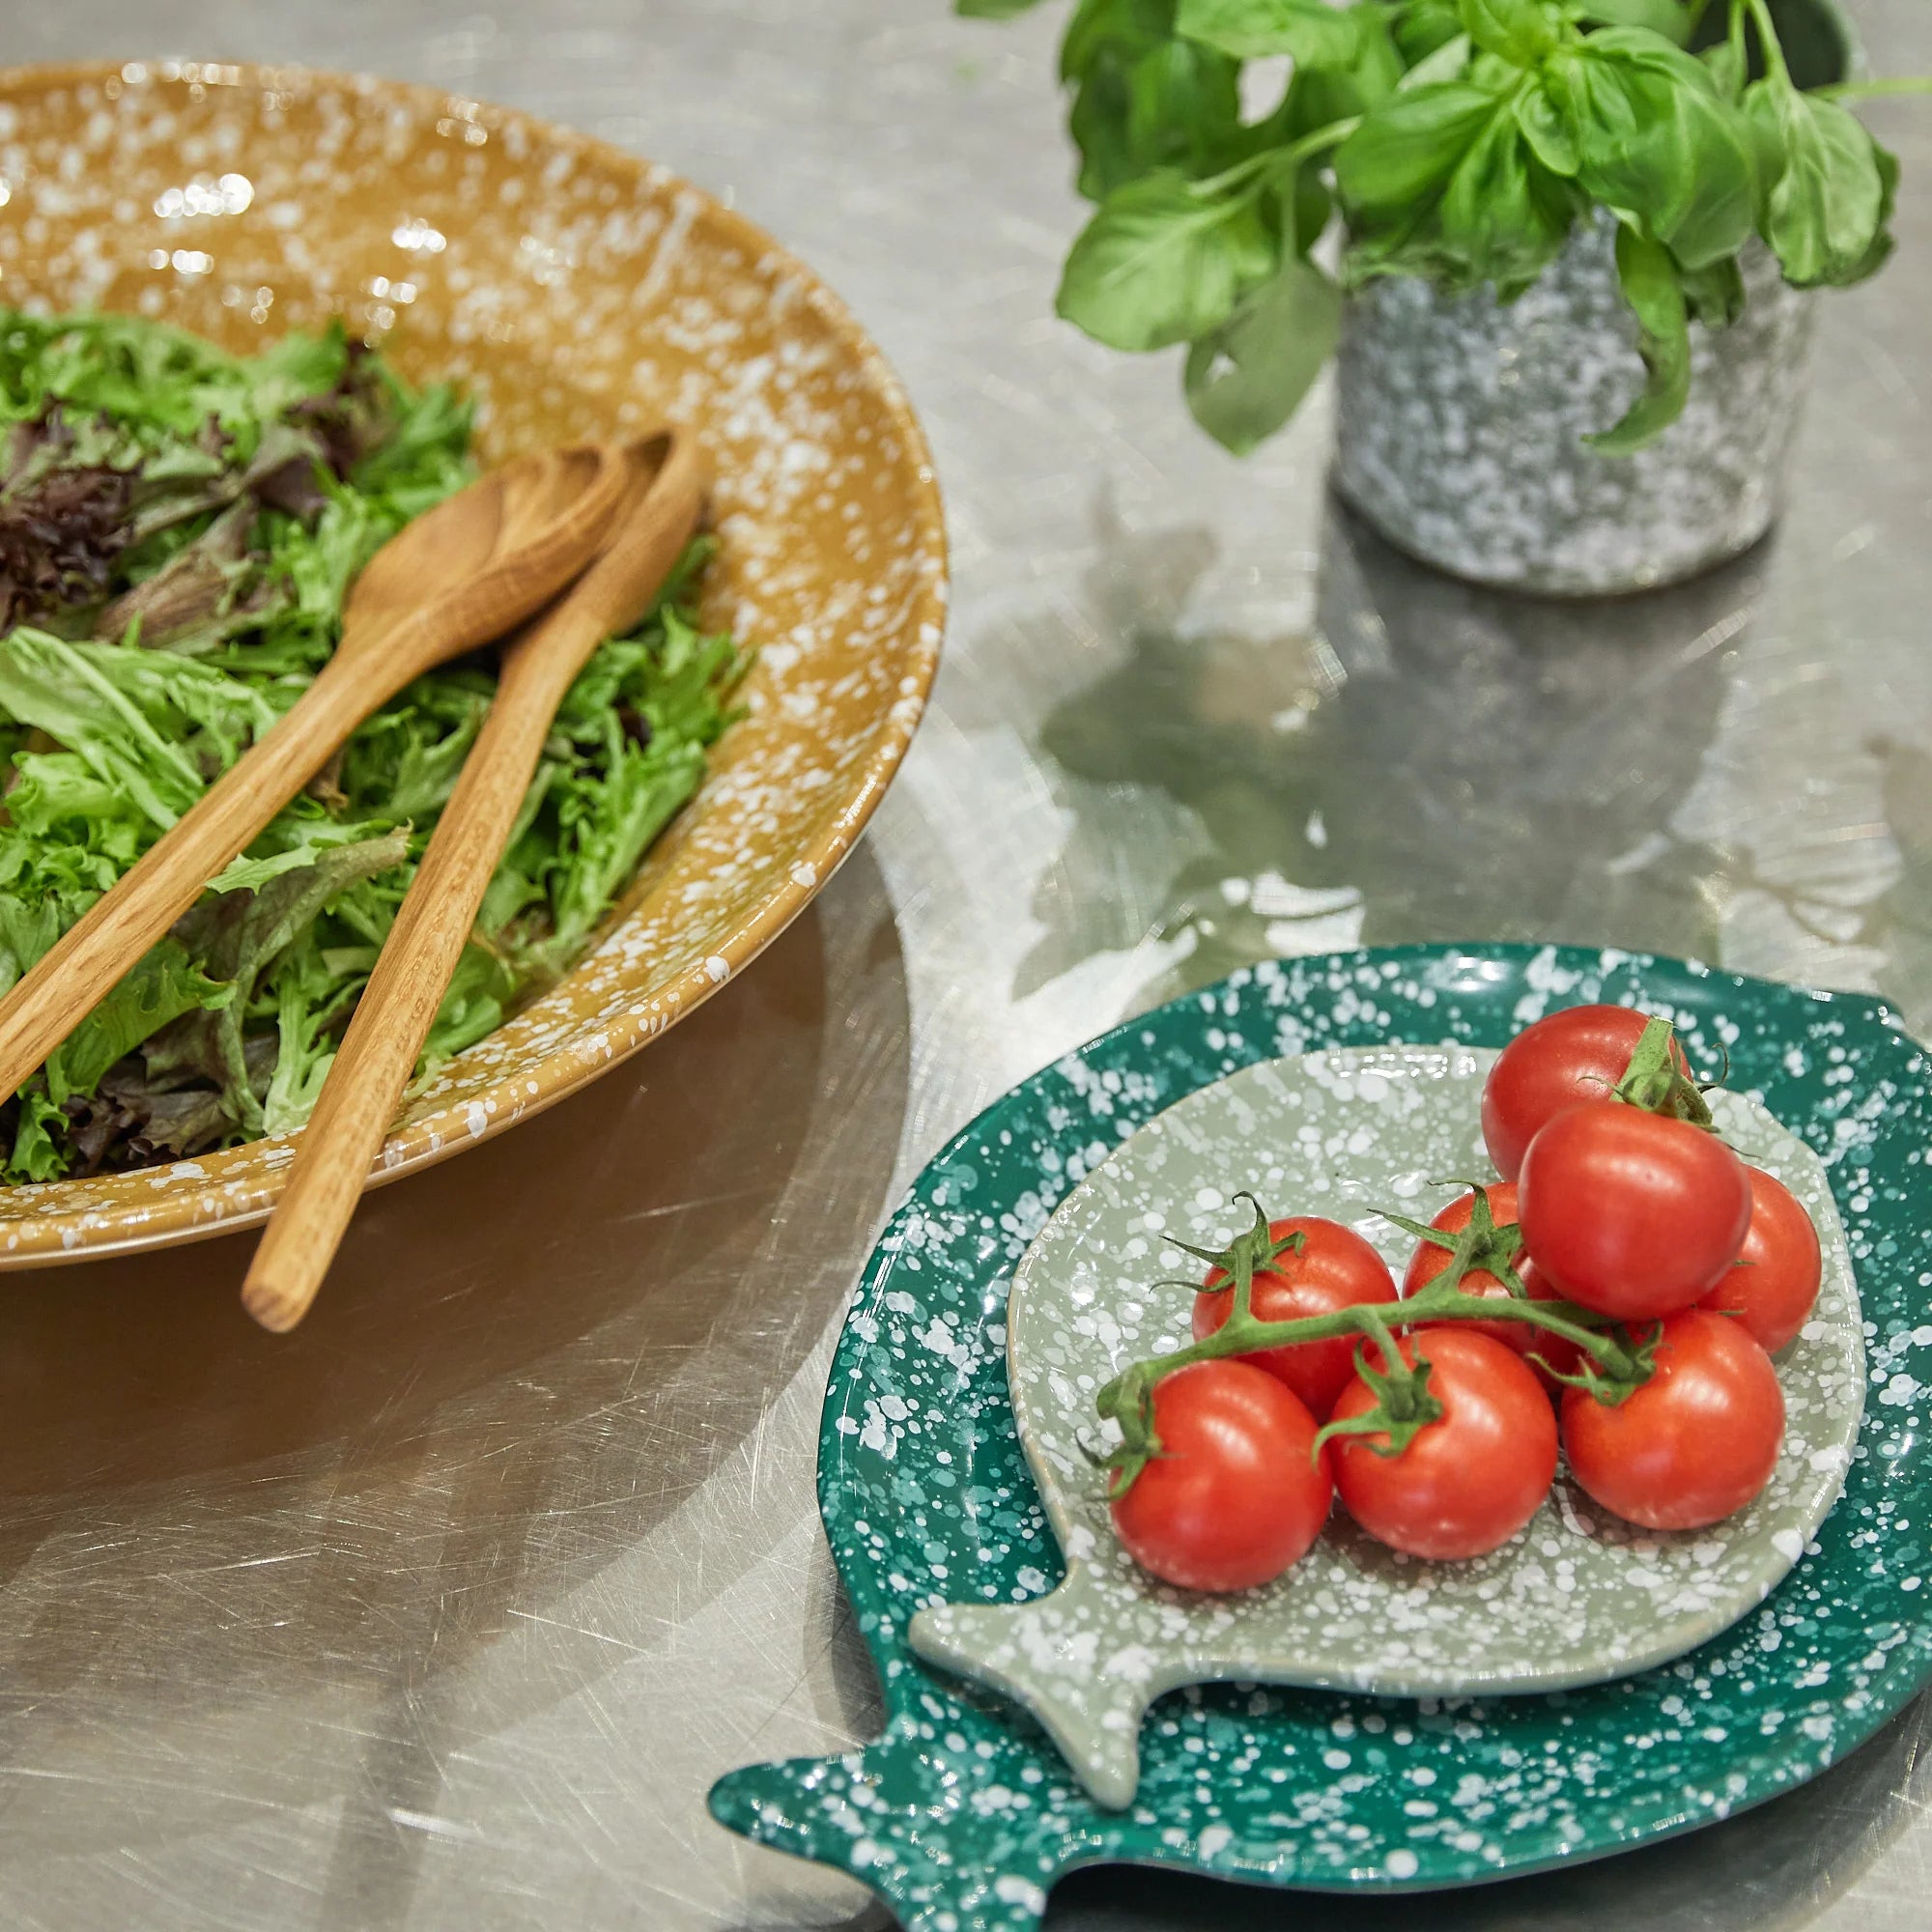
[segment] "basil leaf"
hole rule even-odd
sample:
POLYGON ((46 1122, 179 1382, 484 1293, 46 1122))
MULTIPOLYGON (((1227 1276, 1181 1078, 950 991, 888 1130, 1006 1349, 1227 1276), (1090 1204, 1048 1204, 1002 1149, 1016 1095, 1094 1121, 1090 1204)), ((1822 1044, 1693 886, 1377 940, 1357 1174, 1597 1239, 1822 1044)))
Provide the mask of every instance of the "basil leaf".
POLYGON ((1403 90, 1378 106, 1334 154, 1334 172, 1341 198, 1351 216, 1370 222, 1409 220, 1440 191, 1497 109, 1494 94, 1460 81, 1403 90))
POLYGON ((1525 291, 1556 256, 1569 233, 1577 207, 1570 191, 1537 158, 1517 119, 1511 100, 1497 103, 1490 123, 1457 167, 1442 197, 1436 219, 1439 251, 1435 274, 1454 288, 1494 282, 1500 299, 1508 301, 1525 291))
POLYGON ((1681 46, 1688 44, 1697 16, 1679 0, 1584 0, 1579 10, 1580 18, 1596 24, 1644 29, 1654 32, 1681 46))
POLYGON ((1079 85, 1068 114, 1068 130, 1082 160, 1076 184, 1079 194, 1097 203, 1146 171, 1134 155, 1128 132, 1130 94, 1126 76, 1115 64, 1090 70, 1079 85))
POLYGON ((1797 91, 1787 80, 1777 77, 1753 83, 1746 92, 1744 109, 1752 131, 1761 168, 1763 232, 1791 284, 1803 289, 1857 279, 1881 241, 1887 214, 1888 185, 1874 139, 1857 117, 1831 101, 1797 91))
POLYGON ((1734 104, 1740 102, 1748 77, 1747 57, 1744 45, 1740 41, 1727 38, 1705 49, 1699 57, 1711 73, 1720 98, 1734 104))
POLYGON ((1537 157, 1546 168, 1562 177, 1575 178, 1581 165, 1580 152, 1574 128, 1544 84, 1532 85, 1515 100, 1517 122, 1537 157))
POLYGON ((1645 389, 1617 426, 1584 439, 1601 453, 1612 456, 1633 454, 1680 419, 1690 394, 1690 350, 1686 296, 1678 268, 1666 246, 1626 225, 1619 226, 1615 256, 1623 292, 1637 320, 1647 378, 1645 389))
POLYGON ((1577 180, 1592 198, 1616 212, 1634 214, 1653 238, 1668 246, 1686 268, 1698 269, 1736 252, 1752 229, 1755 212, 1754 170, 1740 115, 1719 99, 1711 73, 1698 60, 1647 34, 1611 28, 1591 36, 1548 64, 1548 81, 1574 129, 1579 159, 1577 180))
POLYGON ((1404 60, 1413 69, 1447 43, 1462 36, 1463 29, 1456 0, 1408 0, 1406 7, 1398 11, 1392 27, 1393 35, 1404 60))
MULTIPOLYGON (((1442 89, 1434 90, 1444 115, 1442 153, 1435 157, 1447 171, 1440 184, 1425 178, 1420 164, 1393 184, 1392 197, 1374 211, 1350 205, 1350 244, 1345 260, 1346 278, 1352 287, 1379 274, 1420 275, 1452 292, 1492 283, 1501 301, 1513 300, 1536 281, 1560 250, 1587 199, 1574 184, 1544 164, 1518 119, 1518 95, 1466 88, 1461 92, 1474 98, 1468 121, 1446 112, 1454 105, 1442 89)), ((1340 166, 1347 149, 1338 152, 1338 185, 1344 194, 1363 191, 1364 183, 1340 166)), ((1365 130, 1382 125, 1380 110, 1365 126, 1365 130)), ((1390 107, 1406 106, 1411 97, 1402 95, 1390 107)))
POLYGON ((1079 80, 1097 62, 1110 55, 1125 64, 1159 47, 1173 37, 1173 0, 1081 0, 1063 40, 1061 53, 1061 78, 1069 83, 1079 80))
POLYGON ((1032 10, 1040 0, 955 0, 955 13, 965 17, 1004 20, 1013 18, 1032 10))
POLYGON ((1062 43, 1061 78, 1075 91, 1068 118, 1069 130, 1081 157, 1078 190, 1095 203, 1154 164, 1152 158, 1136 155, 1129 132, 1133 72, 1138 63, 1168 43, 1167 19, 1159 0, 1082 0, 1062 43))
POLYGON ((1874 140, 1875 157, 1880 171, 1883 193, 1879 227, 1870 249, 1864 258, 1853 266, 1840 280, 1838 286, 1853 286, 1873 276, 1889 260, 1896 244, 1890 226, 1894 213, 1900 177, 1900 164, 1896 156, 1874 140))
POLYGON ((1573 51, 1622 64, 1632 69, 1676 82, 1703 95, 1716 95, 1716 86, 1710 71, 1697 57, 1645 31, 1605 27, 1585 37, 1573 51))
POLYGON ((1682 277, 1687 301, 1694 318, 1708 329, 1721 329, 1732 326, 1745 313, 1747 294, 1739 259, 1730 257, 1698 270, 1685 272, 1682 277))
POLYGON ((1184 384, 1187 402, 1198 423, 1235 455, 1245 455, 1283 426, 1302 402, 1333 352, 1340 327, 1342 294, 1327 274, 1300 256, 1291 256, 1276 276, 1245 298, 1226 324, 1195 343, 1186 359, 1184 384))
POLYGON ((1165 169, 1143 177, 1111 194, 1076 241, 1068 257, 1057 301, 1058 313, 1105 345, 1129 352, 1152 351, 1207 334, 1227 321, 1243 296, 1274 272, 1278 250, 1250 199, 1216 199, 1203 195, 1187 177, 1165 169))
POLYGON ((1325 0, 1179 0, 1175 31, 1238 59, 1288 55, 1307 67, 1348 68, 1361 56, 1365 14, 1330 7, 1325 0))
POLYGON ((1067 124, 1082 159, 1079 192, 1096 202, 1156 167, 1205 175, 1227 163, 1241 136, 1237 64, 1206 48, 1172 39, 1143 0, 1102 0, 1101 6, 1086 9, 1074 24, 1083 34, 1070 69, 1077 86, 1067 124))
POLYGON ((1521 68, 1534 66, 1556 48, 1558 39, 1553 19, 1542 0, 1461 0, 1461 17, 1463 28, 1477 46, 1521 68))
POLYGON ((1468 34, 1456 34, 1408 70, 1400 82, 1401 89, 1406 90, 1463 78, 1469 69, 1474 49, 1468 34))
POLYGON ((1318 168, 1304 167, 1298 171, 1287 213, 1294 234, 1304 239, 1297 248, 1292 244, 1285 252, 1307 254, 1325 230, 1333 213, 1333 200, 1318 168))
POLYGON ((1191 163, 1205 171, 1220 161, 1239 127, 1238 68, 1231 60, 1184 41, 1175 40, 1139 59, 1127 76, 1127 141, 1129 154, 1144 166, 1191 163))
POLYGON ((1361 43, 1357 58, 1350 66, 1339 68, 1298 65, 1292 75, 1283 109, 1283 137, 1287 143, 1344 120, 1358 118, 1394 93, 1406 78, 1402 56, 1378 14, 1361 14, 1361 43))

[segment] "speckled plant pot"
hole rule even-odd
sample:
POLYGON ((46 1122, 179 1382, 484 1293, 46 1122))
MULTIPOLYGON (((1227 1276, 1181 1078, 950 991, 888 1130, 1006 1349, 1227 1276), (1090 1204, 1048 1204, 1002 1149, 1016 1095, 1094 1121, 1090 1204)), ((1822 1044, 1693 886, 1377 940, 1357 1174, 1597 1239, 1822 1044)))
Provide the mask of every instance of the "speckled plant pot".
MULTIPOLYGON (((1711 332, 1694 324, 1691 398, 1681 421, 1637 455, 1599 456, 1581 439, 1617 423, 1643 384, 1636 327, 1617 286, 1611 218, 1580 228, 1543 279, 1513 305, 1501 306, 1489 290, 1450 298, 1418 277, 1379 280, 1349 302, 1340 348, 1337 493, 1392 542, 1421 559, 1471 581, 1551 595, 1615 594, 1689 578, 1744 551, 1766 533, 1781 509, 1805 388, 1817 297, 1791 290, 1767 251, 1753 242, 1744 259, 1747 310, 1731 329, 1711 332)), ((1800 84, 1815 85, 1862 71, 1861 48, 1836 0, 1775 0, 1780 28, 1800 84)))
POLYGON ((1731 557, 1763 536, 1780 510, 1807 370, 1816 298, 1788 288, 1769 254, 1754 245, 1745 264, 1748 301, 1744 318, 1726 331, 1694 330, 1693 382, 1685 416, 1652 445, 1631 457, 1602 457, 1582 438, 1616 423, 1643 384, 1635 326, 1618 289, 1608 222, 1580 231, 1540 282, 1512 306, 1499 305, 1490 291, 1450 298, 1413 276, 1378 281, 1350 303, 1341 347, 1336 490, 1398 547, 1464 579, 1548 594, 1618 593, 1678 581, 1731 557))

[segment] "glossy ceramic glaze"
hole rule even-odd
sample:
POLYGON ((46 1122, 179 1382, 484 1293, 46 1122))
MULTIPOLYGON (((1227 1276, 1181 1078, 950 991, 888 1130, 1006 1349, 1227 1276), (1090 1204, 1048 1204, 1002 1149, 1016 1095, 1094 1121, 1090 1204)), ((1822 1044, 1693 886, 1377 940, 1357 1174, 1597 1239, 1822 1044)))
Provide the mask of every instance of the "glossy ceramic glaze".
MULTIPOLYGON (((945 616, 945 537, 936 488, 919 428, 895 381, 846 312, 805 267, 742 219, 650 163, 521 114, 422 88, 278 69, 176 62, 0 71, 5 302, 38 308, 106 307, 168 319, 241 351, 341 314, 414 381, 454 380, 480 402, 480 450, 497 457, 546 441, 672 422, 696 436, 714 469, 720 554, 707 580, 705 616, 758 651, 747 717, 726 735, 701 795, 660 843, 601 944, 557 988, 436 1075, 386 1143, 379 1179, 400 1174, 474 1144, 564 1095, 663 1031, 724 984, 797 914, 849 849, 903 754, 929 688, 945 616)), ((266 1213, 293 1149, 272 1140, 136 1175, 0 1191, 0 1266, 33 1265, 221 1233, 266 1213)))
POLYGON ((1413 947, 1306 957, 1248 970, 1127 1023, 1018 1085, 930 1163, 882 1238, 835 1357, 821 1440, 820 1500, 830 1541, 885 1688, 886 1729, 861 1751, 740 1771, 713 1789, 716 1815, 763 1842, 838 1865, 878 1890, 912 1932, 1035 1927, 1055 1878, 1084 1864, 1140 1860, 1293 1887, 1423 1889, 1558 1865, 1709 1823, 1802 1783, 1857 1747, 1923 1686, 1932 1661, 1922 1592, 1932 1570, 1925 1434, 1932 1345, 1924 1312, 1932 1241, 1919 1208, 1932 1111, 1926 1058, 1881 1005, 1628 953, 1548 948, 1413 947), (1179 1690, 1153 1707, 1143 1733, 1140 1788, 1123 1811, 1096 1805, 1040 1728, 1004 1699, 923 1663, 906 1638, 919 1611, 962 1597, 1009 1605, 1045 1595, 1062 1577, 1062 1561, 1019 1439, 1007 1378, 1007 1307, 1012 1273, 1060 1203, 1123 1141, 1179 1100, 1257 1062, 1320 1050, 1422 1040, 1494 1048, 1551 1007, 1600 1000, 1633 1003, 1672 1017, 1699 1065, 1728 1054, 1731 1086, 1770 1108, 1825 1164, 1864 1307, 1870 1396, 1841 1498, 1790 1576, 1758 1609, 1674 1663, 1593 1687, 1535 1695, 1406 1698, 1235 1684, 1179 1690))
POLYGON ((1768 1488, 1747 1510, 1703 1531, 1652 1535, 1608 1516, 1565 1473, 1522 1533, 1490 1555, 1463 1563, 1420 1563, 1375 1543, 1339 1509, 1313 1550, 1269 1586, 1217 1598, 1162 1587, 1121 1548, 1088 1453, 1096 1435, 1092 1394, 1129 1364, 1186 1345, 1194 1296, 1171 1285, 1201 1271, 1166 1236, 1210 1250, 1225 1246, 1247 1211, 1232 1193, 1251 1187, 1273 1215, 1313 1213, 1343 1221, 1379 1249, 1399 1279, 1416 1243, 1379 1210, 1426 1220, 1457 1194, 1435 1177, 1488 1172, 1478 1115, 1492 1050, 1414 1046, 1331 1052, 1257 1065, 1187 1096, 1134 1135, 1064 1202, 1017 1269, 1009 1308, 1009 1365, 1017 1428, 1067 1569, 1057 1591, 1023 1605, 956 1604, 920 1613, 909 1632, 915 1650, 1016 1696, 1045 1725, 1094 1797, 1118 1807, 1134 1796, 1142 1718, 1157 1696, 1184 1685, 1232 1679, 1441 1698, 1567 1690, 1622 1677, 1681 1656, 1756 1607, 1796 1563, 1839 1493, 1863 1411, 1865 1355, 1856 1286, 1826 1171, 1817 1156, 1746 1096, 1713 1094, 1719 1131, 1743 1156, 1791 1186, 1821 1231, 1826 1271, 1814 1318, 1778 1360, 1787 1411, 1784 1447, 1768 1488))

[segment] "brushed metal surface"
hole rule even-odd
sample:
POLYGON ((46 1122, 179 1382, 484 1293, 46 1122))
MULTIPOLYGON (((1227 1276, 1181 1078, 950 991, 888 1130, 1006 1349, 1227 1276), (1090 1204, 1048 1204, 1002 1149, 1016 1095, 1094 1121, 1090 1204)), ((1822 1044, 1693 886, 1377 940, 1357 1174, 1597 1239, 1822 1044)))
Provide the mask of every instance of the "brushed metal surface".
MULTIPOLYGON (((1191 430, 1167 363, 1109 356, 1050 320, 1058 259, 1078 219, 1048 78, 1056 9, 1003 30, 951 20, 938 0, 554 0, 543 9, 411 0, 76 0, 31 10, 14 0, 5 57, 195 52, 373 70, 513 102, 646 151, 746 208, 819 266, 895 358, 931 430, 951 504, 958 587, 949 658, 923 736, 857 860, 730 996, 554 1115, 368 1203, 318 1315, 290 1340, 256 1334, 233 1302, 245 1241, 10 1282, 0 1325, 0 1923, 67 1932, 108 1926, 479 1932, 569 1925, 698 1932, 881 1924, 856 1888, 733 1841, 703 1815, 710 1777, 750 1757, 838 1748, 876 1721, 876 1694, 817 1531, 810 1463, 829 1339, 876 1223, 919 1161, 1009 1081, 1133 1009, 1263 952, 1410 938, 1542 937, 1690 951, 1743 970, 1883 990, 1932 1029, 1932 114, 1896 102, 1874 111, 1906 158, 1901 258, 1877 284, 1828 303, 1793 511, 1770 545, 1685 590, 1605 607, 1543 607, 1455 586, 1401 560, 1325 499, 1326 401, 1246 467, 1191 430)), ((1439 1908, 1454 1932, 1634 1923, 1678 1932, 1920 1932, 1932 1885, 1922 1709, 1808 1789, 1709 1833, 1577 1872, 1460 1894, 1439 1908)), ((1119 1872, 1070 1880, 1052 1909, 1058 1932, 1272 1927, 1380 1932, 1389 1909, 1119 1872)), ((1932 68, 1932 17, 1919 0, 1858 6, 1878 71, 1932 68)))

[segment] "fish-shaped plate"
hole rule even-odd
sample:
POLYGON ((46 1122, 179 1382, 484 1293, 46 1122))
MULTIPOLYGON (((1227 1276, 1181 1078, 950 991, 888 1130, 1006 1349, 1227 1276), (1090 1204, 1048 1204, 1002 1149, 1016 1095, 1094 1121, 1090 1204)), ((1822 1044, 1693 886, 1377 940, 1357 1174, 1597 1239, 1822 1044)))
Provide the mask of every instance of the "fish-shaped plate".
POLYGON ((713 1788, 714 1815, 762 1843, 838 1866, 877 1890, 910 1932, 1033 1932, 1057 1877, 1101 1861, 1161 1864, 1278 1887, 1411 1891, 1567 1864, 1707 1824, 1803 1783, 1863 1744, 1932 1677, 1932 1217, 1925 1212, 1932 1094, 1925 1055, 1879 1001, 1757 981, 1682 962, 1596 951, 1483 944, 1349 952, 1262 965, 1130 1021, 1018 1084, 936 1155, 891 1222, 862 1280, 834 1360, 820 1440, 820 1504, 832 1550, 883 1685, 887 1722, 878 1740, 839 1756, 748 1767, 713 1788), (1756 1610, 1672 1663, 1575 1690, 1439 1699, 1240 1684, 1185 1687, 1155 1704, 1142 1728, 1140 1786, 1124 1810, 1097 1804, 1041 1726, 1009 1698, 922 1660, 907 1638, 919 1611, 963 1598, 1010 1605, 1046 1597, 1065 1572, 1024 1451, 1008 1383, 1007 1311, 1012 1274, 1057 1207, 1121 1144, 1185 1096, 1258 1062, 1333 1049, 1425 1043, 1495 1048, 1548 1009, 1601 999, 1637 1005, 1674 1019, 1699 1065, 1729 1060, 1728 1085, 1761 1102, 1825 1163, 1864 1309, 1868 1401, 1842 1494, 1793 1571, 1756 1610))
POLYGON ((1145 1125, 1066 1198, 1020 1263, 1009 1305, 1009 1373, 1018 1431, 1067 1566, 1056 1591, 1023 1605, 958 1604, 921 1611, 910 1632, 918 1653, 1016 1695, 1049 1730, 1094 1799, 1118 1808, 1134 1796, 1141 1718, 1157 1696, 1186 1684, 1231 1679, 1437 1698, 1579 1688, 1674 1660, 1756 1607, 1794 1566, 1838 1494, 1862 1417, 1865 1358, 1854 1274, 1823 1162, 1756 1102, 1735 1094, 1711 1094, 1719 1130, 1743 1157, 1787 1184, 1818 1225, 1826 1268, 1814 1318, 1777 1360, 1788 1418, 1781 1458, 1765 1492, 1733 1519, 1698 1532, 1649 1534, 1609 1517, 1564 1474, 1522 1534, 1483 1559, 1431 1565, 1384 1548, 1337 1513, 1308 1556, 1269 1586, 1220 1597, 1157 1584, 1121 1548, 1093 1463, 1094 1392, 1130 1363, 1185 1345, 1193 1296, 1149 1284, 1200 1270, 1166 1236, 1218 1249, 1247 1217, 1233 1191, 1250 1185, 1274 1213, 1317 1213, 1353 1226, 1401 1273, 1415 1241, 1377 1210, 1426 1220, 1460 1190, 1433 1178, 1486 1173, 1478 1112, 1494 1049, 1395 1046, 1324 1052, 1250 1066, 1185 1098, 1145 1125))

